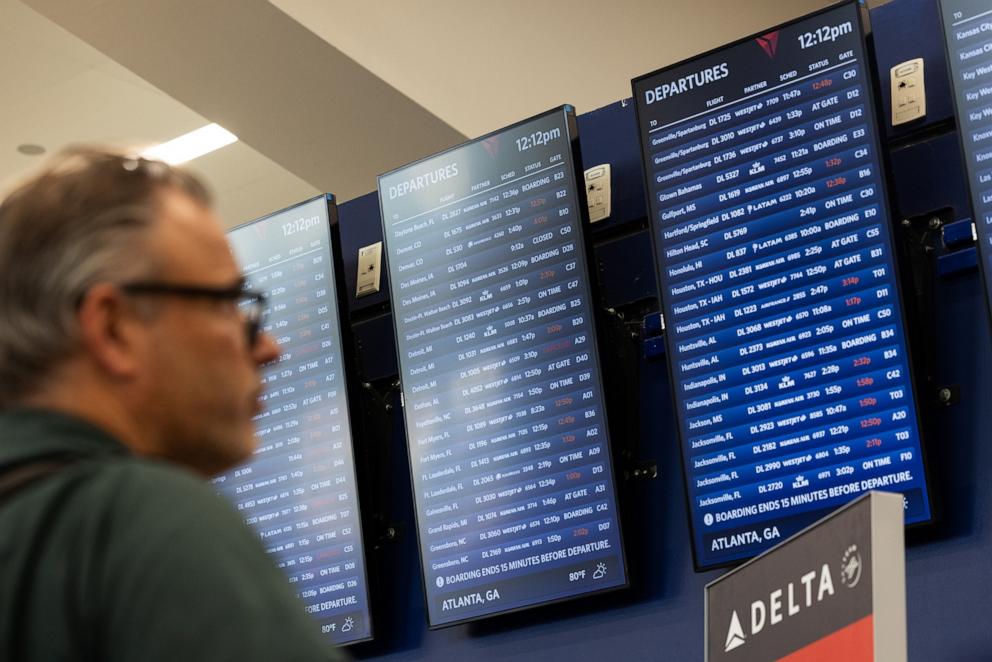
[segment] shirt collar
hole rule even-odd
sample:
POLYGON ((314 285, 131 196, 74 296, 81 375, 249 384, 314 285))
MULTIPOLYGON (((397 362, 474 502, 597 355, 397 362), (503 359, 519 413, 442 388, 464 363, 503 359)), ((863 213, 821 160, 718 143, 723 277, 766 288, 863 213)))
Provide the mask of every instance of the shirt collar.
POLYGON ((0 466, 17 463, 37 457, 62 454, 70 454, 80 457, 92 457, 128 454, 128 450, 124 445, 99 427, 80 418, 52 410, 23 408, 0 411, 0 466))

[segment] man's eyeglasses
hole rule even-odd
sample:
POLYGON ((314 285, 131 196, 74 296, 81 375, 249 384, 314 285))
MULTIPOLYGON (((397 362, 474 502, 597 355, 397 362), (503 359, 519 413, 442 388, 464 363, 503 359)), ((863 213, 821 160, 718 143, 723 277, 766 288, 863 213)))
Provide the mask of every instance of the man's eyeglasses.
POLYGON ((134 282, 121 285, 120 289, 126 293, 134 295, 170 296, 185 298, 198 298, 222 302, 235 302, 242 313, 249 347, 254 347, 257 341, 265 318, 267 299, 264 293, 244 288, 241 284, 230 287, 218 288, 181 285, 153 282, 134 282))

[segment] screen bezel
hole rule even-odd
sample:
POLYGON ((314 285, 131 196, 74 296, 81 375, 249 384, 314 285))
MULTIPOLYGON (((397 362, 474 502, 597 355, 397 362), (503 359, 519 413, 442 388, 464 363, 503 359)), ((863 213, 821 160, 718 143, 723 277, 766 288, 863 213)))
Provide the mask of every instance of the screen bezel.
MULTIPOLYGON (((599 305, 600 297, 598 280, 590 268, 590 259, 593 255, 589 218, 584 183, 577 123, 573 106, 566 104, 522 120, 381 174, 377 179, 377 189, 379 200, 380 220, 384 245, 388 255, 388 232, 381 188, 382 179, 435 158, 458 150, 554 114, 564 114, 564 126, 568 135, 568 153, 571 163, 566 170, 576 193, 581 239, 580 244, 589 288, 593 322, 592 331, 597 352, 596 367, 599 377, 605 428, 607 432, 606 449, 611 467, 611 483, 620 550, 624 571, 622 584, 595 590, 436 624, 431 621, 422 542, 420 538, 420 517, 415 486, 413 461, 409 449, 409 430, 405 405, 403 409, 403 422, 412 491, 418 554, 420 558, 420 575, 424 601, 424 608, 429 630, 437 630, 569 601, 608 593, 629 587, 630 580, 624 542, 617 482, 618 473, 612 447, 613 432, 607 404, 606 385, 601 360, 606 351, 603 314, 599 305)), ((402 371, 395 313, 392 304, 394 300, 393 284, 387 269, 387 281, 394 338, 397 354, 397 370, 402 371)))
MULTIPOLYGON (((966 175, 965 183, 968 191, 968 204, 972 214, 972 220, 977 238, 975 249, 977 250, 979 275, 983 285, 988 321, 992 324, 992 277, 986 262, 992 259, 992 245, 985 247, 979 227, 980 227, 979 214, 976 204, 977 195, 972 184, 973 168, 963 133, 962 124, 962 113, 958 100, 958 84, 951 62, 952 55, 945 7, 949 0, 938 0, 938 12, 940 16, 941 33, 944 43, 945 66, 952 92, 951 96, 954 110, 955 126, 961 155, 966 175)), ((992 232, 987 236, 992 240, 992 232)))
POLYGON ((367 550, 369 546, 366 532, 372 530, 368 525, 368 518, 361 507, 362 477, 365 473, 359 465, 355 451, 356 433, 362 426, 361 398, 357 380, 357 371, 355 361, 355 346, 350 324, 343 323, 350 318, 346 306, 347 299, 336 198, 333 194, 328 193, 315 196, 252 220, 236 225, 224 231, 226 235, 321 200, 325 203, 328 221, 326 229, 335 285, 336 306, 337 314, 333 315, 338 326, 344 375, 346 406, 349 418, 351 444, 349 450, 355 475, 355 500, 360 530, 358 536, 362 543, 363 578, 365 587, 369 632, 368 636, 330 645, 341 648, 374 640, 375 634, 373 612, 373 590, 369 582, 367 550))
MULTIPOLYGON (((647 209, 654 261, 656 282, 662 316, 666 309, 666 294, 663 285, 661 255, 652 207, 651 184, 641 120, 641 106, 638 85, 659 75, 701 59, 738 46, 770 32, 785 29, 847 6, 853 7, 862 51, 868 109, 874 130, 872 141, 879 167, 880 204, 884 206, 889 233, 887 242, 896 271, 893 278, 906 351, 906 359, 924 475, 923 479, 929 518, 906 526, 911 529, 929 524, 935 520, 929 466, 927 457, 913 357, 909 334, 906 329, 906 315, 898 252, 895 245, 893 218, 888 189, 887 161, 882 150, 875 98, 877 87, 874 68, 869 61, 869 47, 865 35, 864 20, 858 0, 842 0, 820 9, 770 27, 672 64, 634 78, 631 82, 647 209)), ((687 471, 686 452, 679 412, 680 403, 675 388, 670 388, 681 463, 680 468, 690 531, 690 542, 694 571, 698 573, 721 568, 736 567, 768 549, 738 559, 700 565, 696 541, 694 510, 687 471)), ((670 384, 675 384, 672 362, 672 346, 670 334, 665 331, 666 365, 670 384)))

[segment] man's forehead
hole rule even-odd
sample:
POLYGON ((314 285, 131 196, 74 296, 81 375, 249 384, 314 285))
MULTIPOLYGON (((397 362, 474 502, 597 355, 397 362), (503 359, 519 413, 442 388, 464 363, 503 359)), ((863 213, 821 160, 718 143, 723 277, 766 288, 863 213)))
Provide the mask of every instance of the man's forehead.
POLYGON ((222 279, 231 280, 238 277, 240 273, 219 220, 214 212, 180 191, 168 190, 161 194, 159 216, 149 236, 151 250, 166 273, 173 277, 222 279))

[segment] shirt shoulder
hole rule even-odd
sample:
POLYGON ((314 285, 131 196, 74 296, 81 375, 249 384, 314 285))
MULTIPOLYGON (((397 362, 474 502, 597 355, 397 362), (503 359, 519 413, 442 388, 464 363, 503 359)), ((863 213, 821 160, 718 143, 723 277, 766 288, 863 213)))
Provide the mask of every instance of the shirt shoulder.
POLYGON ((92 476, 83 501, 106 510, 101 528, 107 532, 95 594, 103 596, 101 621, 109 628, 102 640, 118 642, 104 659, 185 660, 213 659, 266 660, 342 660, 318 632, 317 625, 294 595, 286 575, 275 564, 233 506, 200 477, 167 463, 131 457, 106 464, 92 476))
POLYGON ((88 490, 93 498, 106 499, 121 533, 135 532, 140 535, 175 535, 184 530, 209 528, 214 531, 214 537, 234 537, 240 540, 251 538, 254 547, 259 548, 257 537, 252 534, 230 502, 225 499, 205 480, 189 471, 166 462, 131 457, 103 464, 88 490))

